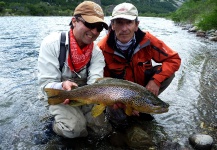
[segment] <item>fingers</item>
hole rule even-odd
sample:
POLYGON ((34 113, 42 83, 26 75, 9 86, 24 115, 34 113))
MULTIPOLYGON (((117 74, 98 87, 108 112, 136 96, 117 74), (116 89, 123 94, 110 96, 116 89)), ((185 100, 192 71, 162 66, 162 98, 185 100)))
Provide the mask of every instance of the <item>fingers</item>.
POLYGON ((151 88, 147 89, 155 95, 158 96, 158 91, 156 91, 153 89, 149 89, 151 88))
POLYGON ((146 89, 153 93, 154 95, 158 96, 159 91, 160 87, 152 80, 150 80, 146 86, 146 89))
POLYGON ((64 90, 69 90, 67 91, 72 90, 72 87, 77 87, 78 85, 74 82, 70 81, 66 80, 68 81, 64 81, 62 84, 63 91, 64 90))
POLYGON ((125 104, 118 102, 120 103, 116 103, 111 107, 114 109, 122 108, 125 109, 126 108, 125 104))
POLYGON ((69 104, 71 102, 69 101, 71 100, 67 99, 62 103, 65 104, 69 104))
MULTIPOLYGON (((66 80, 68 81, 64 81, 62 84, 62 86, 63 90, 67 90, 68 91, 72 90, 73 87, 77 87, 78 85, 74 82, 70 81, 66 80)), ((64 104, 68 104, 71 102, 69 101, 71 100, 67 99, 62 103, 64 104)))
POLYGON ((133 110, 132 115, 137 116, 139 116, 139 111, 133 110))
MULTIPOLYGON (((112 108, 115 109, 126 109, 126 105, 122 103, 117 103, 113 105, 112 108)), ((139 116, 139 111, 135 110, 133 110, 132 113, 132 115, 137 116, 139 116)))

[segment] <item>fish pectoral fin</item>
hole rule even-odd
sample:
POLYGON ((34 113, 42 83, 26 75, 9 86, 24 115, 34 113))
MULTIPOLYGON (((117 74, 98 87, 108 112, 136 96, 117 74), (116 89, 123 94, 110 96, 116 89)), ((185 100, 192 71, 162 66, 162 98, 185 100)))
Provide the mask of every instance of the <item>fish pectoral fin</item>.
POLYGON ((132 114, 133 109, 132 108, 130 105, 126 105, 125 113, 129 116, 133 115, 132 114))
POLYGON ((103 104, 97 104, 99 105, 94 105, 94 106, 91 111, 92 116, 95 117, 99 116, 105 109, 106 106, 103 104))

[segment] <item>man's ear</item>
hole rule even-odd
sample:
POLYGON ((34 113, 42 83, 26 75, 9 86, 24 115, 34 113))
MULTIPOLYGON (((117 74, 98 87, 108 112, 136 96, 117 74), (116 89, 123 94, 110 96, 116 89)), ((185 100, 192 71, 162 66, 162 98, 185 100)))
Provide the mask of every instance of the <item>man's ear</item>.
POLYGON ((141 22, 137 21, 136 24, 135 32, 138 30, 139 24, 141 22))
POLYGON ((72 17, 72 21, 71 19, 72 23, 72 25, 75 26, 75 22, 77 21, 75 17, 72 17))

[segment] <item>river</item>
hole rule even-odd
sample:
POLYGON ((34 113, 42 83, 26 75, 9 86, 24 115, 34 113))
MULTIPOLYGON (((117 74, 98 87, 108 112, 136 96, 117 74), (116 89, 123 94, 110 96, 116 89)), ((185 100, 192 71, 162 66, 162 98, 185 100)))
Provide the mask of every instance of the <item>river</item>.
MULTIPOLYGON (((35 133, 42 133, 45 127, 47 118, 49 118, 48 112, 41 99, 41 95, 38 91, 37 76, 37 60, 40 44, 43 38, 50 33, 56 31, 65 31, 69 29, 69 24, 71 17, 0 17, 0 41, 1 45, 0 50, 0 84, 1 88, 0 93, 0 149, 18 149, 22 150, 27 149, 73 149, 72 147, 67 147, 64 141, 54 137, 50 142, 43 144, 39 144, 35 143, 35 133)), ((217 43, 209 41, 203 38, 197 37, 193 34, 187 32, 170 20, 161 18, 145 17, 140 17, 140 28, 150 32, 162 40, 173 49, 179 53, 182 60, 181 68, 176 72, 176 76, 171 84, 159 97, 170 104, 169 112, 162 114, 154 115, 156 128, 162 135, 158 137, 162 140, 180 143, 181 147, 191 149, 188 143, 188 137, 194 133, 204 133, 213 136, 215 143, 217 140, 216 130, 217 117, 217 43)), ((94 149, 112 149, 112 145, 109 145, 108 142, 101 142, 94 146, 94 149)), ((74 145, 75 149, 79 149, 79 145, 83 149, 88 149, 88 145, 86 146, 78 143, 74 145)), ((103 30, 99 38, 106 34, 103 30)), ((106 21, 109 22, 109 17, 105 17, 106 21)))

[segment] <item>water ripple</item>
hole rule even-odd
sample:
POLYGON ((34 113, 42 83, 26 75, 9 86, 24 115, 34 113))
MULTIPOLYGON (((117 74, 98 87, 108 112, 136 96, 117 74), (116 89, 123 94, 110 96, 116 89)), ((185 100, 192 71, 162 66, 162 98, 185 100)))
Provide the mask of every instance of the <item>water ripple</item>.
MULTIPOLYGON (((39 95, 37 82, 37 60, 40 44, 43 38, 52 32, 59 31, 65 31, 69 29, 69 24, 71 17, 1 17, 0 24, 0 40, 1 44, 0 55, 0 85, 2 88, 0 92, 0 112, 1 116, 0 123, 0 149, 46 149, 46 145, 42 146, 34 145, 32 138, 34 131, 41 132, 47 116, 48 112, 46 107, 44 107, 44 102, 39 99, 39 95)), ((186 140, 191 133, 205 131, 211 134, 216 139, 215 130, 209 130, 212 124, 216 123, 217 113, 217 69, 217 44, 197 37, 193 34, 190 34, 174 24, 174 22, 163 18, 145 17, 139 17, 140 22, 139 27, 145 31, 149 31, 154 35, 161 39, 173 49, 179 53, 182 60, 182 64, 172 83, 159 97, 170 104, 169 112, 164 114, 155 115, 156 123, 153 121, 159 132, 160 137, 169 139, 178 142, 183 145, 189 145, 186 140), (207 128, 202 128, 201 123, 205 124, 207 128)), ((97 40, 106 34, 105 29, 97 40)), ((106 17, 106 22, 109 22, 109 17, 106 17)))

